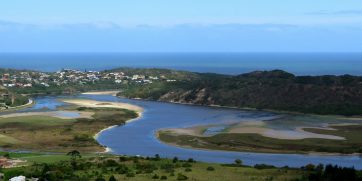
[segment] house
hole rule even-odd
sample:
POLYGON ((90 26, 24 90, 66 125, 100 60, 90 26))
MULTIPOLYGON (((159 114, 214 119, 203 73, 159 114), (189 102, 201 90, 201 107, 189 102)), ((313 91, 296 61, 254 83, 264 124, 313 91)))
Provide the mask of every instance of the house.
POLYGON ((8 80, 10 76, 9 74, 3 74, 2 79, 4 81, 8 80))
POLYGON ((121 81, 123 80, 115 80, 115 83, 119 83, 118 84, 123 82, 121 81))
POLYGON ((10 179, 8 180, 10 181, 26 181, 26 177, 24 176, 16 176, 18 177, 14 177, 10 179))
POLYGON ((132 80, 137 80, 139 77, 139 75, 135 74, 137 75, 133 75, 132 78, 132 80))

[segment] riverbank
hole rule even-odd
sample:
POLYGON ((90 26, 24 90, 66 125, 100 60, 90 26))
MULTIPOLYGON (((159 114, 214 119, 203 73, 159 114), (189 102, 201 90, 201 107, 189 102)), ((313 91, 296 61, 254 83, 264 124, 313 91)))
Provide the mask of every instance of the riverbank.
POLYGON ((2 109, 1 108, 0 113, 2 112, 5 112, 14 111, 26 108, 33 106, 35 103, 36 102, 32 99, 28 99, 28 103, 26 104, 14 107, 7 107, 7 109, 2 109))
POLYGON ((1 135, 0 146, 6 150, 24 150, 35 151, 58 152, 66 152, 74 149, 85 152, 104 152, 104 147, 98 144, 94 138, 100 130, 108 128, 115 125, 125 125, 127 121, 131 121, 141 115, 142 108, 127 104, 102 102, 86 100, 66 100, 75 106, 63 107, 61 111, 39 112, 14 113, 0 116, 0 127, 1 135))
POLYGON ((115 96, 121 91, 90 91, 88 92, 84 92, 80 94, 89 95, 110 95, 115 96))
MULTIPOLYGON (((61 100, 64 102, 77 105, 77 106, 94 107, 106 107, 111 108, 111 107, 115 108, 131 110, 136 112, 138 116, 136 117, 138 118, 131 119, 126 121, 125 124, 136 120, 142 117, 143 108, 141 107, 130 104, 124 103, 104 102, 95 101, 89 100, 82 100, 78 99, 80 100, 61 100)), ((115 96, 115 91, 105 91, 101 92, 90 92, 84 93, 82 94, 89 95, 110 95, 115 96)), ((96 133, 93 137, 96 141, 98 139, 99 135, 103 132, 111 129, 120 125, 112 125, 108 127, 103 129, 96 133)), ((107 147, 104 146, 105 150, 104 149, 104 153, 108 153, 112 151, 111 148, 107 147)))
POLYGON ((258 133, 229 133, 225 132, 216 134, 211 136, 197 135, 200 131, 190 131, 170 129, 158 131, 157 135, 158 139, 165 143, 182 147, 201 149, 246 152, 273 153, 310 154, 332 155, 357 154, 362 154, 362 140, 359 139, 360 131, 362 129, 362 125, 333 125, 329 129, 313 128, 299 128, 303 131, 319 135, 331 135, 338 139, 313 138, 293 139, 278 139, 264 136, 258 133))
POLYGON ((67 103, 72 104, 83 107, 102 108, 111 108, 126 109, 134 111, 139 113, 140 114, 145 110, 141 107, 134 105, 125 103, 115 102, 110 102, 98 101, 82 99, 61 99, 61 101, 67 103))

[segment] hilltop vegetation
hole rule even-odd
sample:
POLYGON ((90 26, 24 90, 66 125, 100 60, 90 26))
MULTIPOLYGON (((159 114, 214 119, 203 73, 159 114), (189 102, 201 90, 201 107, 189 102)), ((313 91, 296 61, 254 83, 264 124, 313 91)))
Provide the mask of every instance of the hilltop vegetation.
POLYGON ((292 111, 305 113, 326 114, 355 115, 362 115, 362 77, 346 75, 340 76, 298 76, 279 70, 272 71, 258 71, 236 76, 232 76, 213 74, 197 74, 196 78, 189 80, 183 80, 174 82, 137 86, 127 86, 119 95, 132 98, 139 98, 153 100, 204 105, 216 105, 243 108, 270 109, 284 111, 292 111))

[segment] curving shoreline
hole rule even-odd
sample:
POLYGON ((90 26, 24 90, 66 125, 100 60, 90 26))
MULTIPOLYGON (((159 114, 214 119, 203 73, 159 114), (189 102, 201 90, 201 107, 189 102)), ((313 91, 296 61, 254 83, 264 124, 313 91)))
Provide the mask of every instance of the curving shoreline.
POLYGON ((13 111, 26 108, 31 106, 35 104, 35 101, 32 99, 28 99, 28 103, 26 103, 26 104, 14 107, 8 107, 8 109, 0 110, 0 112, 4 112, 13 111))
MULTIPOLYGON (((112 125, 114 126, 110 126, 101 130, 92 137, 98 142, 98 139, 101 134, 105 131, 106 131, 110 130, 119 126, 120 125, 112 125)), ((136 121, 141 118, 142 118, 142 113, 138 112, 137 112, 138 113, 138 117, 133 119, 131 119, 125 122, 125 124, 136 121)), ((101 145, 106 149, 101 153, 111 153, 112 151, 113 150, 109 147, 105 147, 107 146, 101 145)))
MULTIPOLYGON (((135 111, 138 115, 138 117, 133 119, 128 120, 125 122, 126 124, 135 121, 139 119, 144 115, 142 114, 144 110, 143 108, 138 106, 126 103, 122 103, 108 102, 89 100, 84 100, 78 99, 76 100, 61 100, 64 102, 81 106, 90 107, 108 107, 126 109, 135 111)), ((118 91, 101 91, 97 92, 86 92, 81 94, 90 95, 109 95, 116 96, 116 93, 118 93, 118 91)), ((112 129, 120 125, 113 125, 108 127, 101 130, 92 137, 96 140, 97 140, 102 132, 112 129)), ((105 147, 105 151, 102 153, 107 153, 112 152, 112 149, 103 145, 101 145, 105 147)))

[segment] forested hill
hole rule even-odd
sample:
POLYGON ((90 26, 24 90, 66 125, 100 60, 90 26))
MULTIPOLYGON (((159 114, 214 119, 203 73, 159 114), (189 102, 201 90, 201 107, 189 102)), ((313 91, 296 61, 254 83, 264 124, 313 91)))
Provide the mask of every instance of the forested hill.
POLYGON ((128 86, 118 95, 133 98, 138 98, 171 102, 187 103, 205 105, 215 105, 245 108, 269 109, 287 111, 293 111, 305 113, 328 114, 353 115, 362 115, 362 77, 349 75, 337 76, 328 75, 324 76, 297 76, 281 70, 275 70, 273 71, 259 71, 233 76, 213 74, 201 74, 189 73, 194 78, 181 80, 174 82, 166 82, 155 84, 128 86))

